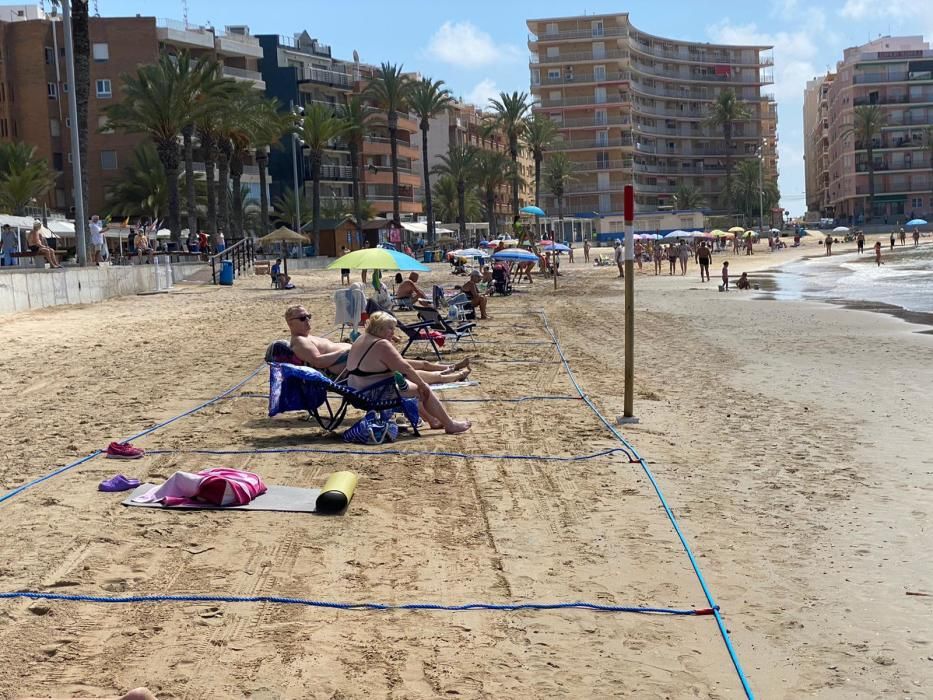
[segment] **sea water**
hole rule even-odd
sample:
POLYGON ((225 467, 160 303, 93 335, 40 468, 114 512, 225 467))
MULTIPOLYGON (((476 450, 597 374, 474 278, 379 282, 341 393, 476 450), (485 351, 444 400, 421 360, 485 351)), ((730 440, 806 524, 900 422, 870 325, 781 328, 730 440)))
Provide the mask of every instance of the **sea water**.
POLYGON ((927 243, 914 248, 909 238, 906 246, 897 245, 893 251, 886 245, 882 250, 882 266, 876 264, 873 250, 867 246, 862 256, 855 253, 818 257, 791 263, 781 268, 781 273, 775 276, 776 288, 772 294, 778 298, 797 299, 819 299, 852 303, 865 302, 887 304, 915 312, 933 312, 933 245, 927 243))

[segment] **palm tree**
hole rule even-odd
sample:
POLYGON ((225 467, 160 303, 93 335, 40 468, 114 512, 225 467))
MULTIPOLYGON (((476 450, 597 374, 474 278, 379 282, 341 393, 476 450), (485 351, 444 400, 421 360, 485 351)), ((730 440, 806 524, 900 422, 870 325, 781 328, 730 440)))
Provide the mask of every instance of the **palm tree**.
MULTIPOLYGON (((445 222, 450 222, 458 219, 459 205, 459 197, 456 180, 447 175, 443 175, 435 180, 433 188, 433 196, 438 220, 445 222)), ((479 220, 482 214, 480 202, 475 189, 468 189, 464 196, 465 219, 471 221, 479 220)))
MULTIPOLYGON (((288 223, 294 225, 296 206, 296 194, 294 190, 290 188, 285 188, 283 192, 273 201, 273 208, 275 216, 279 221, 288 223)), ((302 197, 300 204, 301 219, 298 223, 300 229, 303 229, 306 225, 312 221, 311 210, 311 204, 306 197, 302 197)))
POLYGON ((474 178, 477 159, 477 149, 470 145, 458 144, 451 144, 447 154, 439 156, 440 164, 431 169, 435 174, 450 176, 456 185, 458 206, 458 223, 461 241, 466 234, 466 198, 467 186, 474 178))
POLYGON ((425 184, 425 197, 428 231, 428 241, 432 245, 436 239, 430 183, 430 168, 428 148, 428 133, 431 119, 446 111, 453 100, 448 90, 442 88, 444 81, 433 81, 429 78, 424 78, 419 81, 412 83, 409 98, 410 109, 419 117, 422 136, 422 149, 423 177, 425 184))
POLYGON ((574 180, 573 173, 573 164, 565 153, 559 152, 549 155, 545 165, 545 173, 544 178, 547 189, 556 199, 560 224, 560 235, 563 236, 563 199, 567 184, 574 180))
POLYGON ((237 220, 242 222, 242 234, 244 238, 247 233, 255 235, 259 226, 260 214, 260 209, 256 200, 250 197, 250 191, 249 187, 240 185, 239 189, 231 189, 230 194, 231 209, 235 212, 239 212, 236 215, 237 220))
POLYGON ((844 139, 854 134, 856 140, 856 150, 865 149, 866 153, 869 192, 868 211, 865 215, 865 222, 868 223, 873 219, 874 211, 875 183, 874 178, 874 140, 880 137, 882 129, 887 124, 887 114, 877 105, 863 105, 854 108, 854 123, 842 131, 840 135, 844 139))
POLYGON ((511 95, 504 92, 500 93, 498 100, 490 99, 489 103, 494 115, 494 120, 508 139, 510 156, 515 167, 512 174, 512 217, 518 216, 519 169, 517 164, 520 139, 524 136, 527 125, 526 117, 531 109, 528 96, 525 92, 514 91, 511 95))
POLYGON ((259 172, 260 198, 260 230, 264 234, 270 231, 269 218, 269 206, 267 177, 269 154, 271 148, 279 147, 283 137, 292 130, 293 117, 290 113, 280 111, 278 101, 274 98, 262 101, 265 114, 261 119, 254 133, 255 155, 256 164, 259 172))
POLYGON ((324 150, 330 146, 332 142, 343 137, 347 129, 346 122, 322 104, 316 103, 306 108, 301 131, 299 136, 304 145, 309 151, 312 185, 312 211, 315 254, 320 254, 320 175, 324 150))
POLYGON ((410 87, 410 79, 402 73, 402 66, 385 62, 381 64, 374 80, 367 86, 366 93, 377 105, 387 113, 387 125, 389 133, 392 176, 393 216, 395 221, 400 221, 398 163, 397 142, 398 112, 407 110, 410 87))
POLYGON ((500 187, 510 182, 514 165, 506 153, 498 151, 482 151, 478 153, 475 169, 476 182, 483 197, 489 229, 490 238, 495 238, 497 234, 497 224, 495 206, 496 194, 500 187))
MULTIPOLYGON (((264 122, 269 117, 266 101, 253 88, 233 96, 229 103, 237 117, 231 124, 228 133, 232 148, 230 154, 230 192, 235 195, 241 191, 241 180, 245 161, 251 153, 256 140, 256 134, 262 130, 264 122)), ((231 236, 235 238, 243 238, 243 208, 231 199, 231 236)))
POLYGON ((933 126, 925 126, 922 132, 924 148, 929 152, 929 165, 931 172, 931 190, 933 190, 933 126))
POLYGON ((148 134, 155 146, 165 171, 169 189, 168 223, 173 241, 178 242, 180 233, 178 175, 180 161, 178 139, 185 124, 199 117, 202 106, 191 102, 187 94, 187 82, 180 79, 177 66, 173 58, 163 54, 157 63, 139 67, 135 75, 127 73, 121 76, 124 84, 124 100, 106 108, 105 113, 108 119, 108 128, 148 134))
POLYGON ((362 209, 362 199, 360 191, 362 143, 369 123, 374 115, 366 106, 360 96, 352 96, 342 108, 340 115, 345 124, 345 129, 344 139, 347 144, 350 156, 353 197, 353 211, 358 230, 358 234, 362 237, 362 225, 365 220, 362 209))
POLYGON ((750 119, 751 113, 747 107, 740 101, 733 90, 729 88, 719 93, 715 102, 711 105, 709 113, 705 121, 705 125, 715 129, 721 130, 725 144, 725 152, 726 180, 723 195, 727 207, 731 191, 733 136, 736 123, 740 121, 750 119))
POLYGON ((32 200, 41 200, 54 187, 55 177, 45 159, 36 157, 36 148, 22 142, 0 143, 0 207, 21 216, 32 200))
POLYGON ((776 183, 768 179, 761 179, 761 161, 757 159, 748 159, 740 162, 737 168, 736 175, 732 183, 732 200, 737 208, 749 219, 762 215, 762 211, 768 211, 773 206, 777 204, 780 198, 776 183), (759 198, 759 186, 762 190, 759 198))
POLYGON ((533 157, 535 166, 535 206, 539 206, 541 178, 541 168, 545 153, 556 138, 558 133, 557 128, 552 120, 540 113, 536 113, 527 121, 525 135, 525 142, 533 157))
POLYGON ((704 197, 702 192, 699 188, 683 184, 676 190, 673 198, 675 208, 679 210, 692 210, 702 208, 704 201, 704 197))

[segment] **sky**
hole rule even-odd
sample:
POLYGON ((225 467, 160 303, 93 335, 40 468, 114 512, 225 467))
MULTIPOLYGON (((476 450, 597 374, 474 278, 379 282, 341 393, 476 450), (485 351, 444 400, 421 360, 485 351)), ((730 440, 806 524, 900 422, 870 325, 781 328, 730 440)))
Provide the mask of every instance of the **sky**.
POLYGON ((678 1, 629 3, 562 0, 473 0, 469 2, 360 0, 330 1, 271 0, 260 3, 243 0, 149 0, 89 0, 101 16, 149 15, 181 21, 187 11, 189 23, 222 26, 247 24, 252 34, 271 33, 290 35, 303 29, 332 48, 334 57, 350 59, 355 48, 364 63, 392 62, 444 82, 455 96, 482 106, 501 91, 528 91, 530 82, 527 19, 628 11, 632 24, 646 33, 688 41, 774 45, 774 85, 764 88, 778 100, 779 180, 783 206, 796 216, 805 212, 802 115, 803 93, 806 81, 833 68, 845 49, 884 35, 921 35, 933 43, 933 0, 726 0, 704 3, 678 1))

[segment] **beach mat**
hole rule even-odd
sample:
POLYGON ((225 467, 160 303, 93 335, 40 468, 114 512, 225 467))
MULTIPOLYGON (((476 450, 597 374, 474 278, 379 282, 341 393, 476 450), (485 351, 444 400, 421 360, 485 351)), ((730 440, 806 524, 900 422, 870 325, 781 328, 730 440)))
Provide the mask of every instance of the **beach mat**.
POLYGON ((167 510, 247 510, 316 513, 316 501, 322 490, 275 485, 268 486, 267 491, 246 505, 238 506, 215 506, 211 504, 187 505, 168 508, 157 502, 140 503, 131 501, 133 498, 142 495, 154 487, 154 484, 142 484, 134 490, 127 499, 122 502, 123 506, 156 508, 167 510))
POLYGON ((452 382, 440 384, 430 385, 431 391, 441 391, 479 385, 479 381, 473 380, 465 380, 463 381, 452 382))

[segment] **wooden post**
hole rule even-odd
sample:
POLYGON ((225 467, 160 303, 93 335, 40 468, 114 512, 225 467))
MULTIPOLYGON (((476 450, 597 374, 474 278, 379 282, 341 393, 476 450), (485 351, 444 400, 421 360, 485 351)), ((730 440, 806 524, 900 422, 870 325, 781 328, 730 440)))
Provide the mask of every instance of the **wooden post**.
POLYGON ((624 189, 624 217, 625 221, 624 262, 625 279, 624 284, 625 293, 624 308, 625 317, 624 348, 624 418, 633 418, 634 358, 634 186, 626 185, 624 189))

